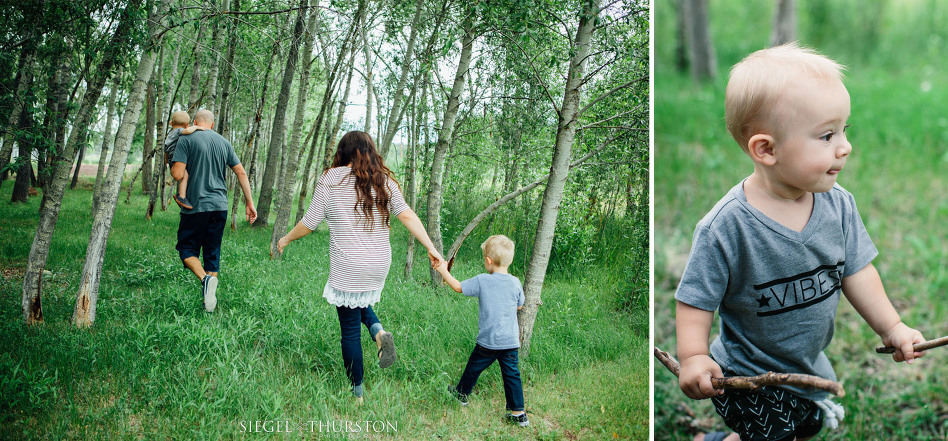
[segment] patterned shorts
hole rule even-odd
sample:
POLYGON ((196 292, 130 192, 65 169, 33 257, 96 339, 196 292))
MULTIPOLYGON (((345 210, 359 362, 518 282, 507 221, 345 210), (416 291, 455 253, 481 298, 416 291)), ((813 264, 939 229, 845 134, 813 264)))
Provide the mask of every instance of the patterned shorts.
POLYGON ((822 421, 819 409, 813 401, 798 396, 780 388, 764 386, 754 391, 731 389, 726 390, 724 394, 713 397, 712 401, 718 414, 723 418, 726 425, 740 435, 741 441, 787 440, 791 441, 795 438, 807 438, 815 435, 822 429, 822 421))

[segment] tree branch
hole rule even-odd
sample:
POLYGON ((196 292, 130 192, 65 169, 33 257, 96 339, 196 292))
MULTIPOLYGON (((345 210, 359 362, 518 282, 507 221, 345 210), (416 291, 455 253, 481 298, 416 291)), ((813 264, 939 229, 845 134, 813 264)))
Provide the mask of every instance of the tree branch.
POLYGON ((545 82, 541 78, 538 71, 534 65, 532 60, 520 44, 516 40, 513 36, 514 35, 506 34, 510 42, 514 43, 528 62, 535 77, 535 78, 546 94, 553 108, 559 117, 561 111, 557 106, 556 102, 545 82))
MULTIPOLYGON (((751 377, 740 377, 710 378, 714 389, 744 389, 755 390, 762 386, 774 386, 781 385, 806 388, 813 388, 825 391, 840 397, 845 396, 845 391, 839 383, 823 378, 811 375, 767 372, 767 373, 751 377)), ((680 372, 680 364, 667 353, 655 347, 654 352, 655 357, 670 371, 678 378, 680 372)))
MULTIPOLYGON (((448 262, 449 271, 453 264, 453 261, 456 255, 464 241, 473 231, 481 221, 502 205, 514 198, 546 182, 550 176, 549 173, 528 184, 505 195, 483 210, 468 223, 451 246, 448 252, 445 256, 448 262)), ((601 150, 627 132, 620 132, 591 150, 586 154, 578 159, 570 163, 569 167, 573 168, 580 165, 601 150)))
MULTIPOLYGON (((919 352, 934 348, 948 345, 948 336, 943 337, 917 344, 914 345, 914 351, 919 352)), ((877 353, 888 354, 892 354, 896 352, 896 348, 888 346, 883 347, 877 347, 876 350, 877 353)))
POLYGON ((628 82, 618 86, 599 96, 578 111, 577 118, 581 116, 584 112, 597 103, 603 99, 616 92, 630 86, 634 83, 642 81, 648 81, 650 75, 646 75, 639 78, 632 80, 628 82))
POLYGON ((577 129, 579 131, 588 128, 597 127, 601 124, 620 117, 639 111, 641 108, 641 106, 636 106, 638 107, 632 109, 604 119, 583 126, 577 129))

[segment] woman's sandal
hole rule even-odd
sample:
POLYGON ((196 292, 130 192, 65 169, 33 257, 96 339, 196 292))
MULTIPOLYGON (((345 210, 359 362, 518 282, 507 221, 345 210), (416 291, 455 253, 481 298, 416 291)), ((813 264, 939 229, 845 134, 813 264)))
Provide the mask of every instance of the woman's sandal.
POLYGON ((386 368, 392 366, 397 359, 397 355, 395 350, 393 334, 389 332, 385 332, 378 336, 381 342, 381 345, 378 351, 379 363, 379 368, 386 368))

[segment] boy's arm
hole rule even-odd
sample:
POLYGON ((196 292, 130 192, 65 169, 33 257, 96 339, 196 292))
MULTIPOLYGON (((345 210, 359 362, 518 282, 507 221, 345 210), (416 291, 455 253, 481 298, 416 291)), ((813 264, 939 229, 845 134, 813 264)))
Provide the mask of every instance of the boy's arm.
POLYGON ((677 352, 681 365, 679 380, 680 389, 690 398, 695 399, 709 398, 724 392, 714 388, 711 383, 711 377, 722 378, 723 374, 719 365, 710 358, 708 344, 713 317, 713 312, 703 310, 678 301, 676 311, 677 352))
POLYGON ((197 130, 207 130, 203 127, 195 125, 192 125, 188 127, 181 130, 183 135, 188 135, 196 131, 197 130))
POLYGON ((461 283, 448 272, 447 267, 447 263, 442 259, 439 264, 435 268, 442 276, 443 280, 457 293, 462 293, 461 283))
POLYGON ((842 279, 842 287, 843 293, 856 310, 881 338, 884 345, 897 348, 893 357, 896 362, 904 360, 908 363, 912 363, 914 358, 921 357, 925 352, 914 352, 913 344, 924 342, 924 338, 920 332, 905 325, 886 294, 879 275, 872 263, 857 272, 842 279))

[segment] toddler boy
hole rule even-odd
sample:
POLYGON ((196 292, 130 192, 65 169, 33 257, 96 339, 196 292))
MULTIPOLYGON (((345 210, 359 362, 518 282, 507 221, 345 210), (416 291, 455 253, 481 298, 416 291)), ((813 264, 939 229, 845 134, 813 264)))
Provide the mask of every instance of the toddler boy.
POLYGON ((496 360, 500 366, 504 384, 507 414, 504 420, 528 427, 529 421, 524 410, 523 388, 518 367, 519 331, 517 312, 524 305, 524 293, 519 279, 507 272, 514 256, 514 243, 504 235, 495 235, 489 237, 481 246, 486 274, 480 274, 461 283, 450 274, 444 261, 436 268, 450 287, 456 292, 479 298, 479 331, 474 349, 458 384, 452 392, 462 405, 468 405, 468 398, 480 374, 496 360))
MULTIPOLYGON (((205 130, 204 128, 196 125, 189 127, 190 119, 190 115, 185 111, 177 111, 172 114, 171 125, 172 129, 166 137, 164 144, 166 159, 170 168, 173 164, 172 160, 179 136, 191 134, 196 130, 205 130)), ((172 196, 176 203, 183 209, 191 210, 195 207, 186 199, 187 184, 188 176, 185 170, 185 174, 178 184, 178 193, 172 196)))
POLYGON ((675 297, 678 355, 681 361, 680 388, 691 399, 711 398, 726 425, 736 432, 742 441, 808 439, 842 415, 841 407, 829 401, 826 392, 789 387, 765 387, 756 391, 714 390, 711 377, 759 375, 768 371, 814 375, 836 381, 835 371, 823 351, 832 339, 840 290, 886 345, 898 348, 893 359, 910 363, 922 354, 913 351, 913 344, 925 341, 919 332, 903 324, 883 288, 879 275, 871 262, 878 254, 863 224, 852 195, 835 182, 852 149, 845 132, 850 114, 850 97, 842 82, 842 66, 826 57, 792 43, 755 52, 733 67, 724 97, 727 128, 754 164, 753 173, 729 191, 696 226, 691 253, 675 297), (721 316, 720 335, 708 346, 714 310, 721 316))

